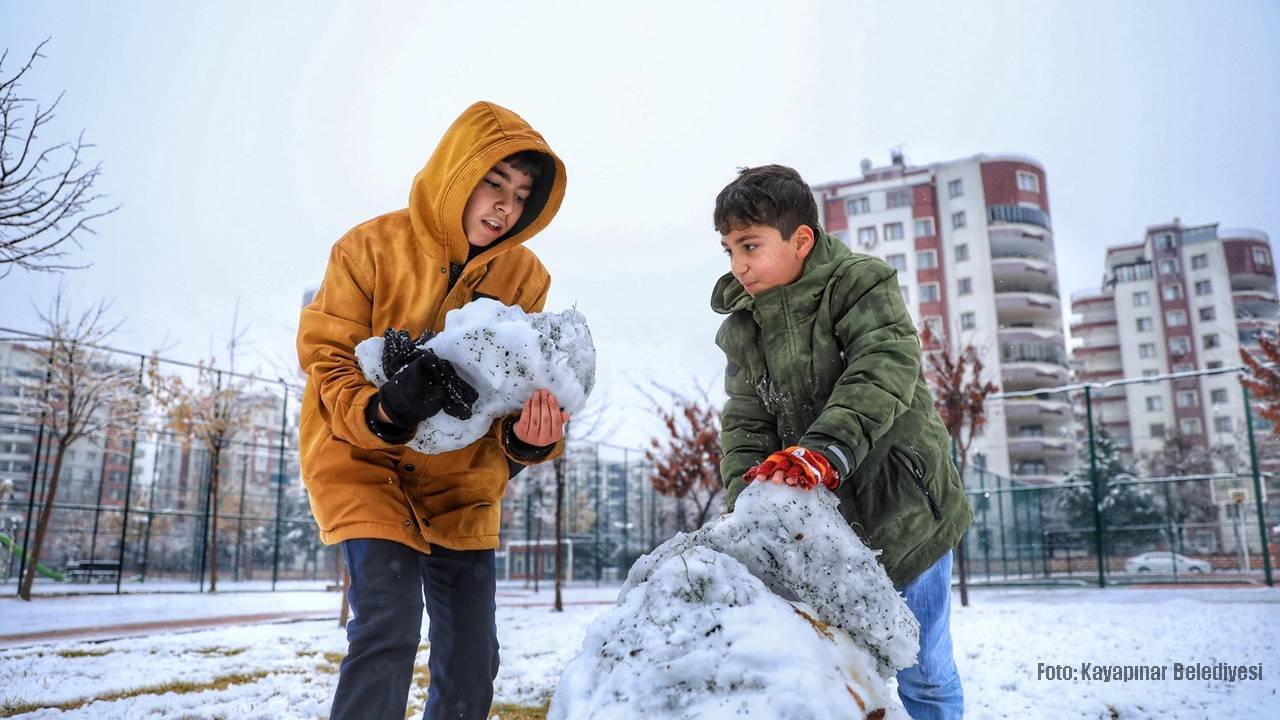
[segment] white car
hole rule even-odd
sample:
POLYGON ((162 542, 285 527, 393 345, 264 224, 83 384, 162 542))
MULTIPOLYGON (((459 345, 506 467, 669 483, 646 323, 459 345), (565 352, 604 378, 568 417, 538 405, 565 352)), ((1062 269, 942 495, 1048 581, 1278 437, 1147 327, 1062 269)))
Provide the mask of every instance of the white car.
POLYGON ((1151 551, 1128 558, 1125 563, 1125 572, 1130 573, 1150 573, 1173 574, 1176 561, 1177 573, 1207 573, 1211 571, 1211 565, 1207 562, 1190 558, 1180 554, 1167 551, 1151 551))

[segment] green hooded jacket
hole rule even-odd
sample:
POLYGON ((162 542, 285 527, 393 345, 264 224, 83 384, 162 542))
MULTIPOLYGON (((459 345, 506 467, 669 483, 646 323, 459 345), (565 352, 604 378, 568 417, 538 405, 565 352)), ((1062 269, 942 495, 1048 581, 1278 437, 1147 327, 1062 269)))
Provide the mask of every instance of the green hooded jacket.
POLYGON ((837 494, 842 515, 870 548, 877 550, 891 580, 900 588, 923 572, 957 544, 974 517, 949 452, 950 442, 923 376, 921 345, 900 293, 895 270, 876 257, 854 253, 833 236, 819 235, 798 281, 750 296, 731 273, 719 278, 712 295, 712 309, 726 316, 715 340, 726 355, 725 387, 728 397, 721 416, 722 480, 726 486, 730 511, 745 485, 743 474, 773 452, 795 444, 824 453, 841 478, 837 494))

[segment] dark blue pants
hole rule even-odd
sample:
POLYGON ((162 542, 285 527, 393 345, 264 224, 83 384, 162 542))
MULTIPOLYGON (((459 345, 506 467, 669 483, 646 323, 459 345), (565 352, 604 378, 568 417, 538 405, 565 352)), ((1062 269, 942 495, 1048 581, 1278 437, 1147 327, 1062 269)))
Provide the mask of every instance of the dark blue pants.
POLYGON ((343 542, 344 557, 351 576, 349 596, 353 617, 346 626, 350 650, 340 666, 338 686, 330 716, 331 720, 404 720, 424 607, 429 619, 428 699, 423 717, 427 720, 484 720, 490 708, 499 661, 495 616, 495 551, 456 551, 432 545, 430 556, 391 540, 359 539, 343 542))

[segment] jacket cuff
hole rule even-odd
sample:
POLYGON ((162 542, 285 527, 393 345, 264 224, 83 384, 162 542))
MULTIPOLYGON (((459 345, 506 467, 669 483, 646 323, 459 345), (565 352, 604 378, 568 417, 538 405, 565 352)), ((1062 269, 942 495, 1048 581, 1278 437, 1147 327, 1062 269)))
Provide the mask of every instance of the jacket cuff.
POLYGON ((833 443, 817 448, 806 446, 806 449, 817 451, 827 459, 838 478, 838 487, 844 483, 852 473, 854 469, 851 462, 851 453, 837 444, 833 443))
POLYGON ((518 438, 514 432, 515 416, 506 416, 500 420, 500 429, 498 435, 500 446, 509 460, 525 465, 537 464, 547 461, 560 454, 563 449, 563 439, 547 446, 537 446, 526 443, 518 438))
POLYGON ((374 394, 366 406, 365 417, 367 426, 374 435, 385 442, 396 445, 401 445, 412 440, 416 433, 416 428, 406 428, 393 424, 383 422, 377 418, 377 410, 379 406, 379 394, 374 394))

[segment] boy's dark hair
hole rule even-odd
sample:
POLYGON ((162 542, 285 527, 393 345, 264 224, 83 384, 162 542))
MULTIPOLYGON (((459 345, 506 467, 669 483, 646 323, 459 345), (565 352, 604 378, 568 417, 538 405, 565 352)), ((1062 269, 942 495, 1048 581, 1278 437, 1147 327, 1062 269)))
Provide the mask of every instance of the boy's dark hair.
POLYGON ((542 153, 532 150, 527 150, 507 156, 504 160, 518 170, 530 176, 536 187, 543 174, 544 164, 547 159, 542 153))
POLYGON ((786 242, 800 225, 808 225, 817 237, 820 233, 816 202, 809 187, 794 169, 779 165, 768 165, 752 168, 740 168, 738 176, 717 195, 713 219, 716 231, 725 236, 734 229, 749 225, 763 225, 777 229, 786 242))
POLYGON ((534 221, 543 210, 549 198, 556 175, 556 164, 550 156, 534 150, 526 150, 502 158, 516 169, 530 176, 532 183, 532 188, 529 196, 524 205, 524 211, 519 220, 499 241, 503 240, 520 232, 534 221))

